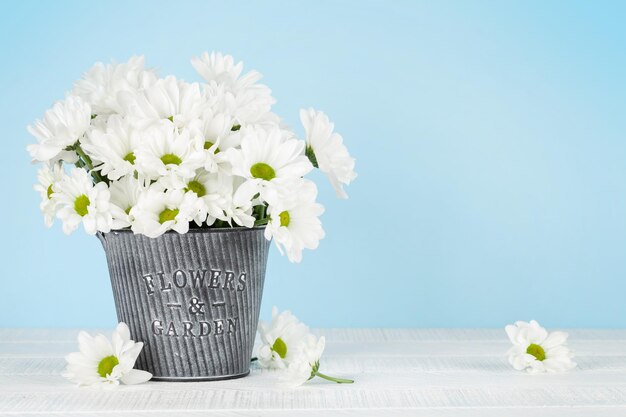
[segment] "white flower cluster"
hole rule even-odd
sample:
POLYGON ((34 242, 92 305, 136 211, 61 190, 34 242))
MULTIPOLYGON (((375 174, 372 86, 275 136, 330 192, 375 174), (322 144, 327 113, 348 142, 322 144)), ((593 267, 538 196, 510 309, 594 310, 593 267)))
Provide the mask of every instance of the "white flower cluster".
POLYGON ((323 336, 318 338, 310 332, 308 327, 302 323, 289 311, 278 312, 275 306, 272 311, 272 322, 268 324, 262 321, 259 322, 258 330, 260 337, 260 343, 257 360, 262 367, 266 368, 283 370, 282 377, 283 381, 292 386, 298 386, 315 377, 319 377, 337 383, 353 383, 354 380, 331 377, 320 372, 320 359, 325 347, 325 340, 323 336))
POLYGON ((316 202, 317 186, 303 177, 316 167, 327 175, 339 197, 346 198, 343 187, 355 179, 354 162, 326 114, 312 109, 302 110, 300 116, 306 139, 298 139, 271 110, 274 100, 268 87, 258 83, 262 75, 255 71, 242 74, 243 64, 219 53, 205 53, 191 62, 205 83, 189 83, 171 76, 159 79, 154 71, 144 68, 144 57, 133 57, 127 63, 105 65, 99 62, 79 80, 71 91, 28 130, 38 141, 27 148, 34 160, 43 164, 35 188, 41 195, 41 207, 47 226, 51 225, 55 217, 62 219, 64 232, 70 234, 81 224, 89 234, 130 227, 135 233, 156 237, 169 230, 185 234, 190 227, 250 227, 267 224, 266 238, 272 238, 291 261, 300 262, 303 249, 315 249, 324 235, 319 217, 325 209, 316 202))

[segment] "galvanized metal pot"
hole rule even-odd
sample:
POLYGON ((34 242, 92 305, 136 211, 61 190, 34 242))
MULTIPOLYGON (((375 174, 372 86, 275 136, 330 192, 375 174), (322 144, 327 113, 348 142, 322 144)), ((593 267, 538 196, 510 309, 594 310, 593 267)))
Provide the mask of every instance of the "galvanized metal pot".
POLYGON ((124 230, 97 234, 105 249, 117 312, 118 319, 128 324, 133 340, 144 342, 144 347, 136 363, 136 368, 150 371, 156 380, 185 381, 236 378, 248 375, 252 350, 259 316, 269 245, 263 234, 264 228, 235 228, 231 229, 192 229, 187 233, 168 232, 157 238, 150 238, 124 230))

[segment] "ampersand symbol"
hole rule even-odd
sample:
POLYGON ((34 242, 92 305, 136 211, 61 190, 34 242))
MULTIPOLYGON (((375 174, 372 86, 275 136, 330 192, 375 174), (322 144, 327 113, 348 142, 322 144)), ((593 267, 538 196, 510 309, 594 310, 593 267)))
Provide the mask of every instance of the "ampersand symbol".
POLYGON ((205 304, 199 302, 198 298, 194 297, 190 299, 189 312, 189 313, 195 315, 200 314, 204 314, 203 308, 205 304))

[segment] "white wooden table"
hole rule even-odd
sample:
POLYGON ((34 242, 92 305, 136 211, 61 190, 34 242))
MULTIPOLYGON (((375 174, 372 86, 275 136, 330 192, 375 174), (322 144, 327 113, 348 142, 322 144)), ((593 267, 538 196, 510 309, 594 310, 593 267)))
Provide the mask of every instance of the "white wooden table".
POLYGON ((626 330, 570 330, 570 345, 576 353, 577 369, 568 373, 533 376, 514 371, 508 364, 504 354, 510 346, 502 329, 431 330, 425 329, 326 329, 316 331, 327 336, 327 346, 320 371, 336 376, 355 378, 354 385, 339 385, 316 379, 297 389, 285 389, 277 384, 277 373, 253 368, 250 377, 231 381, 188 383, 151 382, 137 386, 123 386, 113 391, 98 391, 86 388, 77 388, 59 376, 65 365, 63 355, 76 349, 76 330, 0 329, 0 415, 152 416, 169 415, 272 416, 339 416, 358 415, 381 416, 487 416, 510 417, 525 416, 626 416, 626 330))

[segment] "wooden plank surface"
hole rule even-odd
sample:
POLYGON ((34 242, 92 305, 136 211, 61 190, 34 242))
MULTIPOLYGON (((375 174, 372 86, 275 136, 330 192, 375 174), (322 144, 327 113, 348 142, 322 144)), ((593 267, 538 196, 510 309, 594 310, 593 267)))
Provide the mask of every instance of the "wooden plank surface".
POLYGON ((0 329, 0 415, 152 416, 156 415, 287 416, 349 416, 353 415, 398 416, 626 416, 626 330, 570 330, 570 345, 577 355, 578 368, 570 373, 533 376, 514 371, 508 364, 504 353, 510 347, 504 331, 499 329, 327 329, 315 331, 327 337, 327 348, 322 361, 322 371, 336 376, 355 377, 354 385, 338 385, 316 379, 297 389, 289 389, 280 384, 277 373, 253 367, 250 377, 230 381, 187 383, 152 382, 137 386, 123 386, 113 391, 100 391, 87 388, 78 389, 58 375, 66 367, 62 356, 76 349, 76 329, 0 329))

